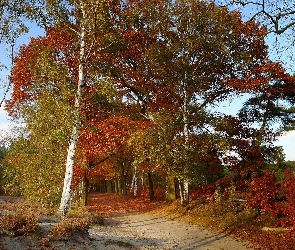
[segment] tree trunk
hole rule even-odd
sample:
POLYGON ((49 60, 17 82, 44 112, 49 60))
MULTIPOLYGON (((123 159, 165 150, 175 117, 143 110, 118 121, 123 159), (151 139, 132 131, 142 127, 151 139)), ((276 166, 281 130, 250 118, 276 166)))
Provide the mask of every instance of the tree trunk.
POLYGON ((66 170, 64 179, 64 183, 62 195, 59 210, 59 214, 61 217, 66 216, 70 206, 71 194, 72 187, 71 186, 73 176, 74 166, 74 161, 75 151, 78 139, 78 133, 79 125, 75 126, 72 133, 72 137, 69 145, 67 158, 66 163, 66 170))
POLYGON ((127 190, 126 185, 127 187, 126 179, 127 175, 126 177, 127 174, 125 174, 125 169, 124 165, 122 165, 121 172, 121 176, 120 183, 121 193, 123 196, 127 196, 127 190))
POLYGON ((189 204, 189 191, 188 170, 188 158, 189 140, 189 136, 188 119, 187 115, 188 111, 187 109, 188 104, 187 89, 186 85, 184 85, 183 94, 184 92, 183 116, 184 127, 183 130, 185 142, 185 151, 184 160, 183 177, 180 181, 180 191, 181 203, 184 207, 185 206, 189 204))
POLYGON ((117 181, 118 193, 119 194, 121 195, 123 193, 121 180, 121 176, 120 176, 115 180, 117 181))
POLYGON ((118 177, 117 177, 113 180, 114 186, 114 190, 115 194, 119 194, 120 193, 120 189, 118 185, 118 177))
POLYGON ((166 200, 167 202, 171 202, 176 200, 175 183, 173 174, 170 168, 168 168, 167 175, 167 179, 166 196, 166 200))
POLYGON ((116 189, 115 184, 113 180, 110 180, 111 186, 111 193, 113 193, 114 194, 116 189))
POLYGON ((187 206, 189 203, 189 182, 187 180, 181 179, 183 180, 179 180, 179 187, 180 193, 181 203, 183 206, 187 206))
POLYGON ((106 181, 107 193, 112 193, 112 181, 108 180, 106 181))
POLYGON ((256 140, 254 141, 254 145, 258 147, 262 147, 261 146, 263 139, 263 134, 265 131, 265 129, 267 125, 267 120, 269 117, 269 115, 271 103, 270 99, 267 100, 266 110, 263 116, 263 120, 260 128, 258 132, 258 134, 256 140))
POLYGON ((149 194, 150 200, 151 202, 155 200, 154 190, 153 186, 152 175, 150 171, 148 171, 148 178, 149 194))
POLYGON ((87 176, 85 174, 84 179, 84 183, 85 187, 83 188, 85 188, 84 193, 84 205, 87 206, 88 204, 89 188, 89 180, 87 176))
POLYGON ((82 87, 84 84, 84 70, 85 48, 85 27, 82 25, 80 33, 80 54, 78 72, 78 82, 77 91, 75 96, 74 117, 74 124, 69 144, 67 157, 66 162, 66 170, 64 179, 64 183, 62 195, 58 213, 61 217, 66 216, 70 206, 72 183, 73 174, 74 170, 74 160, 76 149, 77 144, 80 132, 80 108, 82 93, 82 87))
POLYGON ((144 175, 144 171, 142 171, 141 180, 141 196, 144 196, 145 190, 144 175))
POLYGON ((122 189, 122 194, 123 196, 127 196, 127 190, 126 186, 127 186, 126 180, 126 176, 124 175, 120 178, 122 178, 122 183, 121 181, 122 189))
POLYGON ((135 197, 137 196, 137 192, 138 188, 137 183, 137 170, 136 166, 134 166, 134 170, 133 177, 131 185, 131 189, 133 190, 134 196, 135 197))

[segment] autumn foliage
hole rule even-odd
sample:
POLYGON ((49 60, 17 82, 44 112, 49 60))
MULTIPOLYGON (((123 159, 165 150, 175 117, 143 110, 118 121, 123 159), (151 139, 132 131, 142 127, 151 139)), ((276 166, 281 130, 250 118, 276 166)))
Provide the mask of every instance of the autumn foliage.
POLYGON ((282 181, 277 180, 275 173, 268 171, 261 177, 254 180, 251 186, 250 195, 247 205, 251 207, 259 209, 263 214, 268 212, 273 215, 278 217, 277 221, 277 225, 281 226, 286 227, 294 228, 295 223, 294 216, 294 198, 295 176, 293 170, 287 169, 285 172, 285 177, 282 181))
MULTIPOLYGON (((72 128, 77 128, 78 140, 73 158, 74 162, 74 173, 71 182, 73 202, 88 204, 92 210, 108 211, 108 204, 103 204, 92 196, 91 191, 117 193, 114 199, 118 200, 118 211, 146 210, 152 206, 147 200, 161 200, 165 195, 169 202, 183 196, 184 182, 189 186, 191 201, 215 204, 219 201, 227 200, 233 210, 227 211, 237 222, 240 209, 246 214, 249 209, 260 215, 270 214, 276 218, 276 225, 292 228, 295 222, 293 193, 295 186, 294 169, 286 169, 281 149, 273 143, 281 132, 294 126, 294 77, 287 73, 281 64, 270 60, 264 38, 268 31, 254 21, 243 21, 240 13, 206 1, 163 1, 133 0, 128 1, 105 1, 94 10, 85 24, 85 53, 81 60, 79 48, 83 39, 77 35, 82 29, 81 23, 59 22, 47 28, 45 36, 31 39, 29 43, 21 47, 15 60, 10 79, 12 86, 11 98, 6 102, 6 110, 13 119, 24 122, 23 133, 10 147, 6 159, 8 164, 4 171, 8 189, 29 199, 54 207, 60 198, 67 147, 70 141, 72 128), (228 114, 223 105, 237 99, 245 100, 236 114, 228 114), (83 84, 78 86, 78 79, 83 79, 83 84), (83 78, 79 73, 83 65, 83 78), (82 92, 78 99, 77 88, 82 92)), ((76 7, 71 10, 74 19, 80 17, 83 8, 76 7)))

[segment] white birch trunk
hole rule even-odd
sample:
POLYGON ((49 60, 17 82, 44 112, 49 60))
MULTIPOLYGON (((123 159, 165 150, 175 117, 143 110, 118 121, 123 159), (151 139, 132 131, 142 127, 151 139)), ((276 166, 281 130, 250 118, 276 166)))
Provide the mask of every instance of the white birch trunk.
POLYGON ((144 173, 143 171, 141 177, 141 181, 142 191, 146 190, 145 189, 144 178, 144 173))
POLYGON ((74 115, 74 124, 71 136, 67 153, 66 165, 66 169, 65 173, 63 190, 59 210, 59 216, 66 216, 70 206, 71 195, 72 185, 72 181, 74 169, 74 165, 75 161, 74 161, 76 149, 80 132, 80 108, 82 93, 82 87, 84 84, 84 70, 85 48, 85 28, 82 21, 81 25, 82 25, 80 32, 80 54, 78 72, 78 83, 77 90, 75 98, 74 115))
MULTIPOLYGON (((181 204, 184 205, 188 205, 189 201, 189 192, 188 169, 187 155, 184 156, 185 160, 184 162, 183 177, 181 181, 180 179, 180 190, 181 204)), ((187 109, 188 101, 186 85, 185 84, 183 92, 184 94, 183 114, 183 118, 184 126, 183 130, 185 141, 185 154, 187 154, 187 151, 189 147, 189 135, 188 124, 187 109)))
POLYGON ((134 196, 135 198, 137 195, 137 188, 138 190, 137 183, 137 168, 138 167, 134 166, 134 170, 133 177, 131 185, 131 190, 133 190, 134 196))
MULTIPOLYGON (((184 146, 185 146, 184 166, 183 173, 183 177, 180 181, 182 196, 181 204, 184 205, 188 205, 189 203, 189 168, 188 155, 188 151, 190 147, 189 142, 189 134, 188 113, 188 105, 189 101, 188 94, 188 83, 189 77, 185 71, 183 86, 183 119, 184 125, 183 130, 185 142, 184 146)), ((187 35, 192 35, 193 33, 192 29, 193 25, 190 17, 186 24, 187 25, 186 30, 187 35)), ((188 41, 188 45, 190 46, 187 47, 192 48, 192 43, 189 39, 188 41)), ((192 6, 193 5, 189 4, 190 13, 192 13, 192 6)))

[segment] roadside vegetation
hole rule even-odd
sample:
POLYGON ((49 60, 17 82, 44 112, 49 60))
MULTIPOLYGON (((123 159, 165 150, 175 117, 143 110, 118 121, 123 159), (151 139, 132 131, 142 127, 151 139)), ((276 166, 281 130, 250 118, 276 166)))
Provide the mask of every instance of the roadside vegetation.
MULTIPOLYGON (((278 136, 295 128, 295 76, 277 59, 271 59, 270 50, 265 38, 273 31, 279 35, 294 26, 292 7, 285 1, 278 1, 275 10, 271 1, 255 2, 263 10, 247 20, 239 10, 210 1, 182 0, 139 0, 90 0, 2 1, 0 13, 0 42, 11 48, 11 64, 7 79, 7 90, 2 102, 9 116, 18 126, 9 132, 7 138, 2 138, 0 148, 0 186, 3 193, 21 197, 25 203, 21 205, 8 204, 15 212, 2 215, 2 229, 13 235, 35 233, 42 216, 52 215, 57 222, 48 235, 52 237, 69 237, 76 232, 86 232, 91 223, 101 222, 100 218, 116 211, 145 211, 164 205, 163 210, 172 211, 197 224, 227 230, 267 248, 271 246, 290 249, 295 225, 295 169, 294 162, 286 162, 283 148, 275 145, 278 136), (27 23, 34 23, 45 31, 42 36, 32 38, 15 52, 16 40, 28 31, 27 23), (115 194, 109 204, 106 200, 93 200, 93 192, 115 194), (283 14, 285 26, 284 30, 271 29, 271 23, 278 27, 283 14), (239 105, 229 112, 228 108, 238 101, 239 105), (254 237, 254 232, 265 237, 254 237)), ((237 1, 244 7, 249 1, 237 1)))
MULTIPOLYGON (((189 205, 185 207, 180 205, 180 199, 168 204, 162 194, 158 193, 154 202, 149 202, 148 195, 135 198, 132 195, 124 196, 116 194, 100 193, 91 193, 89 199, 89 205, 85 207, 73 207, 69 212, 68 217, 61 220, 57 217, 53 209, 45 209, 40 206, 19 201, 6 203, 1 205, 1 235, 12 237, 27 237, 36 242, 39 246, 50 247, 51 243, 57 240, 70 240, 78 235, 87 236, 90 225, 103 225, 104 219, 108 219, 119 213, 137 212, 142 213, 148 212, 165 216, 174 220, 179 220, 192 225, 197 225, 212 230, 216 230, 253 244, 256 249, 280 249, 285 250, 290 249, 294 249, 294 231, 289 222, 287 228, 286 224, 288 220, 288 216, 276 215, 271 211, 264 210, 259 207, 254 207, 249 205, 249 201, 245 200, 245 193, 241 198, 241 193, 231 186, 223 190, 218 189, 218 192, 213 191, 212 186, 194 191, 198 193, 198 197, 192 194, 192 199, 189 205), (49 221, 53 222, 50 230, 44 231, 40 230, 40 223, 43 221, 49 221)), ((129 248, 124 242, 109 242, 109 243, 123 246, 129 248)))

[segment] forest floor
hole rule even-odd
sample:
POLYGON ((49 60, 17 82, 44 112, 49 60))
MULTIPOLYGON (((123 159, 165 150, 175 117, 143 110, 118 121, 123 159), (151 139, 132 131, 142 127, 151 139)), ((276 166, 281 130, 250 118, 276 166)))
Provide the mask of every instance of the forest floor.
POLYGON ((104 225, 95 225, 90 227, 87 233, 76 233, 69 237, 60 237, 55 239, 51 239, 46 245, 40 245, 40 239, 47 234, 57 221, 47 218, 43 218, 39 223, 39 233, 25 236, 15 236, 13 237, 5 235, 1 236, 0 245, 0 249, 14 250, 31 249, 66 249, 71 250, 106 249, 156 249, 160 250, 169 249, 187 249, 234 250, 253 249, 245 242, 238 241, 225 233, 209 230, 182 222, 175 218, 158 213, 155 209, 161 206, 162 202, 147 203, 145 199, 124 198, 120 196, 107 194, 97 194, 91 194, 89 201, 90 206, 88 208, 94 212, 98 212, 102 214, 105 219, 104 225))

